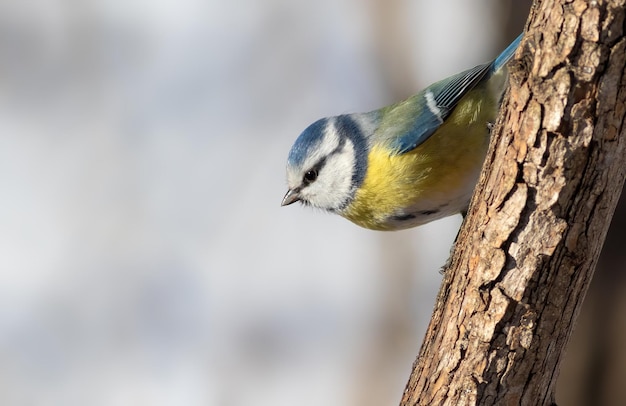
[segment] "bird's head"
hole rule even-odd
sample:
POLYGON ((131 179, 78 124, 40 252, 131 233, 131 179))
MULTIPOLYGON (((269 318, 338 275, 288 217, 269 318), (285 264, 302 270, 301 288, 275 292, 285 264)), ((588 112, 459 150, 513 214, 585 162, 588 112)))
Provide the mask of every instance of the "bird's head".
POLYGON ((295 142, 290 151, 287 164, 287 181, 289 189, 282 202, 283 206, 299 201, 307 205, 334 212, 341 212, 350 202, 364 178, 367 165, 367 142, 363 132, 368 123, 366 119, 352 115, 344 115, 319 120, 305 129, 295 142))

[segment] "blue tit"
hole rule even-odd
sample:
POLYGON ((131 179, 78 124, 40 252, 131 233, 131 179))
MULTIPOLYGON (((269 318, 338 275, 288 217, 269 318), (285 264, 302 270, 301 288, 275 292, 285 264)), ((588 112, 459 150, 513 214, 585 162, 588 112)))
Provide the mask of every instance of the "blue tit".
POLYGON ((435 83, 406 100, 371 112, 340 115, 318 120, 303 131, 290 150, 287 163, 287 181, 289 190, 282 200, 283 206, 299 201, 307 205, 323 209, 340 215, 360 226, 376 230, 398 230, 412 227, 458 213, 466 212, 488 148, 491 126, 495 121, 508 80, 506 65, 513 55, 521 40, 521 34, 494 60, 435 83))

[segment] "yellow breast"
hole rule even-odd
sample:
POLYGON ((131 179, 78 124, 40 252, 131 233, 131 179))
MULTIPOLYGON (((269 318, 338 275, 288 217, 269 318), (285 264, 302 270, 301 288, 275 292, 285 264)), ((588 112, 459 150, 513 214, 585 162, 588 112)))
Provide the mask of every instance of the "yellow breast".
POLYGON ((430 138, 413 150, 399 155, 395 154, 385 145, 373 145, 368 156, 368 166, 365 178, 351 203, 341 214, 353 222, 366 228, 381 230, 395 230, 411 227, 457 213, 466 208, 478 177, 488 147, 489 131, 486 124, 496 118, 481 114, 481 97, 477 99, 462 101, 448 119, 430 138))

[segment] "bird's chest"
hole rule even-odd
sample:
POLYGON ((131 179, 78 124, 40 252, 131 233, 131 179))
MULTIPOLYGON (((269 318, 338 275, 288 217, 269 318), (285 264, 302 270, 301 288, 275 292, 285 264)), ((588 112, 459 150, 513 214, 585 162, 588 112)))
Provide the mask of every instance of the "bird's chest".
POLYGON ((409 228, 458 213, 467 207, 480 171, 480 165, 458 162, 447 165, 443 165, 431 156, 420 154, 406 154, 398 156, 389 155, 388 151, 380 152, 374 150, 370 154, 369 166, 364 182, 356 192, 353 200, 341 215, 363 227, 378 230, 396 230, 409 228))

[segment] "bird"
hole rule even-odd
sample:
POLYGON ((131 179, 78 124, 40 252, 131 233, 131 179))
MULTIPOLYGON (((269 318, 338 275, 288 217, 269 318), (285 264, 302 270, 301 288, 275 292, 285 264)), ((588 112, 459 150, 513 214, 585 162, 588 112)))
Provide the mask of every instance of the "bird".
POLYGON ((373 230, 394 231, 414 227, 458 213, 465 215, 487 151, 491 129, 496 118, 508 81, 507 62, 512 58, 522 38, 522 33, 493 60, 434 83, 406 100, 369 112, 346 114, 323 118, 308 126, 297 138, 288 154, 286 169, 288 190, 280 206, 286 206, 297 202, 339 215, 362 227, 373 230))

